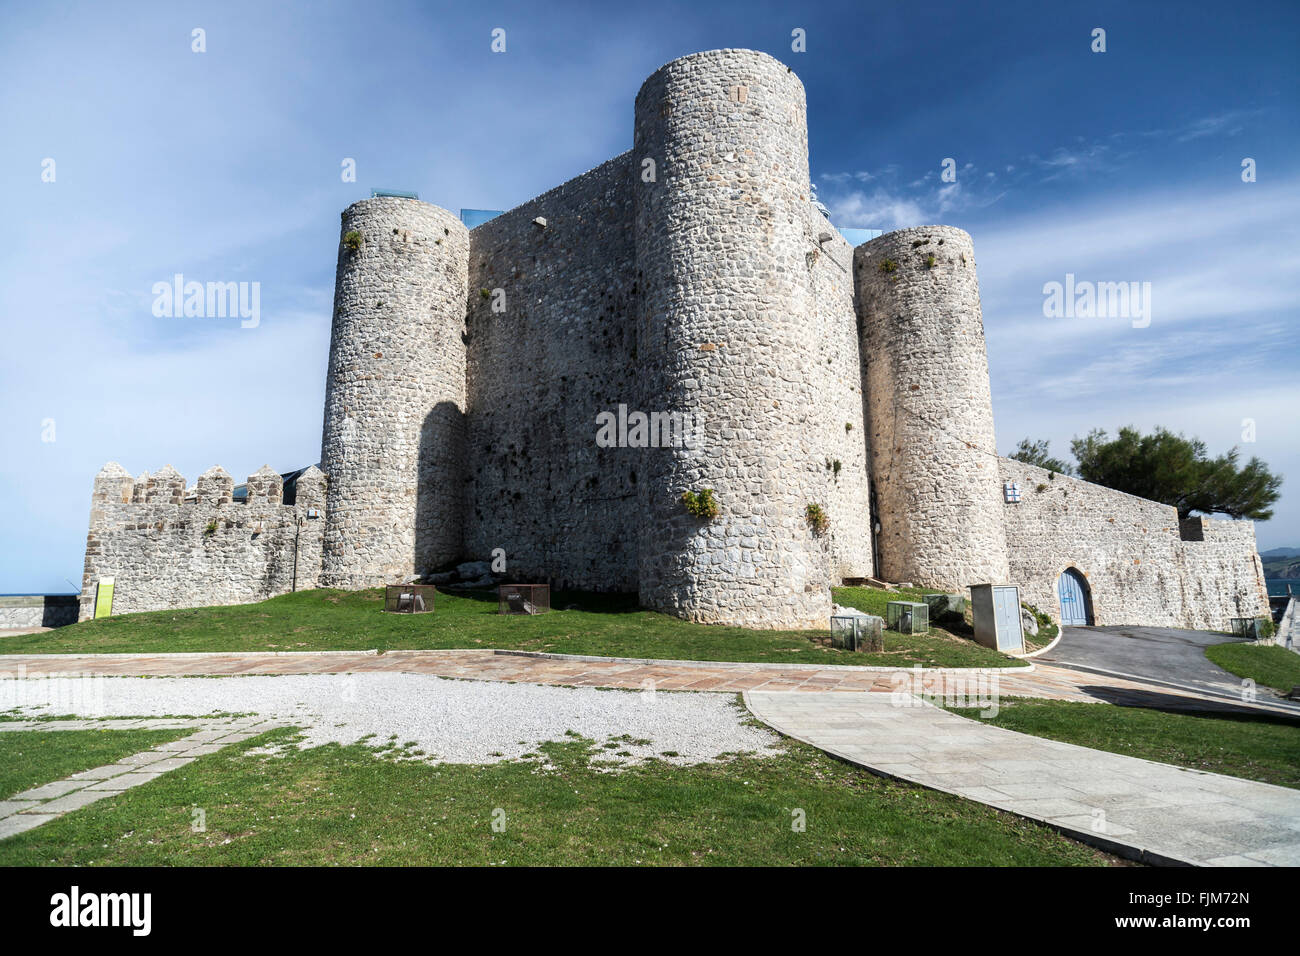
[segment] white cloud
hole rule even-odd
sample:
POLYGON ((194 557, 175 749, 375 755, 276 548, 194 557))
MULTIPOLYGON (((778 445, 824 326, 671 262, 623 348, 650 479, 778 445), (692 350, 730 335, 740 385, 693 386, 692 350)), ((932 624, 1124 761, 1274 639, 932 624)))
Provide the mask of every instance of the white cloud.
POLYGON ((1241 418, 1255 418, 1259 442, 1241 447, 1244 456, 1258 455, 1276 471, 1291 476, 1272 520, 1257 527, 1261 547, 1300 544, 1300 418, 1294 414, 1300 395, 1292 370, 1300 358, 1296 331, 1300 326, 1300 183, 1239 184, 1214 190, 1186 189, 1092 207, 1050 207, 973 232, 980 279, 1000 449, 1007 452, 1023 436, 1051 439, 1055 452, 1066 452, 1069 439, 1098 426, 1112 431, 1129 423, 1145 429, 1160 425, 1200 436, 1216 454, 1241 441, 1241 418), (1151 281, 1154 314, 1150 328, 1136 328, 1126 319, 1049 319, 1042 316, 1042 283, 1063 280, 1066 271, 1093 281, 1151 281))

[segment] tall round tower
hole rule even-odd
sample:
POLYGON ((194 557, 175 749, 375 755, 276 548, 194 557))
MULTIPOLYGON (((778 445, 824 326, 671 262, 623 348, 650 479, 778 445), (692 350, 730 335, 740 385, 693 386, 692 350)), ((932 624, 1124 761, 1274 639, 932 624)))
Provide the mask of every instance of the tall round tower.
POLYGON ((814 532, 805 509, 825 490, 810 420, 818 353, 813 330, 809 255, 816 245, 806 228, 809 184, 805 92, 790 68, 764 53, 717 49, 668 62, 643 84, 636 99, 634 144, 636 256, 643 305, 637 328, 638 386, 645 412, 679 412, 694 419, 699 437, 692 448, 649 449, 645 480, 639 483, 642 527, 639 539, 640 595, 643 605, 691 619, 775 628, 824 626, 830 611, 828 535, 814 532), (681 495, 712 489, 720 510, 712 519, 689 514, 681 495))
POLYGON ((467 228, 448 211, 416 200, 382 197, 356 202, 343 212, 325 403, 321 467, 328 477, 322 582, 326 586, 357 588, 404 581, 459 556, 461 546, 464 443, 465 375, 464 329, 469 242, 467 228))
POLYGON ((881 527, 879 575, 887 580, 961 591, 973 583, 1004 583, 1009 577, 982 312, 971 237, 959 228, 928 226, 895 231, 858 246, 854 258, 866 382, 872 485, 876 493, 881 527))

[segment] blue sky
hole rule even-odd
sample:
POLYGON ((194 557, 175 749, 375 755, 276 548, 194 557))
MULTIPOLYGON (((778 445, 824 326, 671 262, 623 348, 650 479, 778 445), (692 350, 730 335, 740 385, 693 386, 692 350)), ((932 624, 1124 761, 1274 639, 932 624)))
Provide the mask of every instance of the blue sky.
POLYGON ((1092 427, 1164 425, 1202 437, 1214 453, 1238 444, 1289 477, 1274 519, 1257 527, 1261 548, 1300 544, 1300 134, 1295 50, 1300 49, 1300 5, 1293 3, 1012 3, 679 4, 181 3, 0 3, 0 169, 9 239, 0 261, 0 592, 79 589, 91 477, 113 459, 135 473, 172 463, 190 480, 216 462, 241 479, 266 462, 281 471, 317 460, 339 212, 375 185, 408 189, 445 208, 509 208, 631 146, 633 97, 644 78, 667 59, 728 45, 765 50, 793 67, 808 88, 812 177, 838 225, 881 228, 945 222, 973 233, 981 279, 999 447, 1005 454, 1024 435, 1050 439, 1055 452, 1092 427), (237 320, 155 318, 151 286, 179 272, 192 279, 261 282, 261 325, 243 330, 237 320), (1153 320, 1044 318, 1042 286, 1069 273, 1082 280, 1151 282, 1153 320), (507 52, 490 52, 492 28, 506 29, 507 52), (1090 52, 1092 28, 1106 29, 1107 52, 1090 52), (343 159, 357 160, 358 182, 340 181, 343 159), (791 52, 792 29, 806 30, 807 53, 791 52), (1241 182, 1242 158, 1256 160, 1257 182, 1241 182), (206 53, 191 52, 192 29, 206 30, 206 53), (956 160, 957 182, 940 181, 941 163, 956 160), (1256 441, 1241 445, 1245 418, 1254 419, 1256 441), (55 159, 55 182, 41 182, 44 159, 55 159))

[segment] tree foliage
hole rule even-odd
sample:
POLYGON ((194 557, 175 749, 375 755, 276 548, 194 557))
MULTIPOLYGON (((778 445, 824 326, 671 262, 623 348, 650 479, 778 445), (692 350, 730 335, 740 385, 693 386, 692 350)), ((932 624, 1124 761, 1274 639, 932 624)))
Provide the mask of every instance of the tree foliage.
POLYGON ((1016 449, 1009 457, 1060 474, 1073 475, 1073 467, 1067 462, 1061 459, 1051 457, 1049 453, 1049 440, 1034 441, 1026 437, 1020 441, 1016 449))
POLYGON ((1173 506, 1181 519, 1196 511, 1203 514, 1222 513, 1234 518, 1269 519, 1283 479, 1273 474, 1257 456, 1242 465, 1237 447, 1213 459, 1208 456, 1204 442, 1158 427, 1147 436, 1130 426, 1121 428, 1113 440, 1101 428, 1071 442, 1071 451, 1078 462, 1077 475, 1085 480, 1173 506))

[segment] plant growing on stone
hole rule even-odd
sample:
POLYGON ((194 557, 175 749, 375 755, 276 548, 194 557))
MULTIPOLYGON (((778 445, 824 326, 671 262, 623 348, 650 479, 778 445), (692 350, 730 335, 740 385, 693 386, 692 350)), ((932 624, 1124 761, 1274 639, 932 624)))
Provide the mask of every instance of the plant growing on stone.
POLYGON ((814 533, 818 535, 824 534, 829 528, 829 518, 824 509, 818 503, 810 503, 806 505, 805 516, 814 533))
POLYGON ((880 271, 887 274, 895 272, 897 269, 897 263, 893 260, 889 258, 885 258, 881 262, 879 266, 880 271))
POLYGON ((486 288, 480 288, 480 293, 481 297, 485 299, 490 298, 491 294, 490 290, 486 288))
POLYGON ((356 254, 360 250, 363 240, 362 234, 356 230, 351 230, 344 234, 343 244, 352 252, 356 254))
POLYGON ((845 422, 845 429, 846 433, 851 432, 853 427, 852 422, 845 422))
POLYGON ((217 530, 217 524, 215 520, 210 520, 206 526, 203 532, 205 536, 213 536, 217 530))
POLYGON ((712 489, 705 488, 697 492, 689 490, 683 493, 682 500, 688 512, 698 518, 708 520, 717 517, 720 512, 719 506, 712 489))
POLYGON ((937 262, 937 257, 933 254, 929 254, 926 259, 926 265, 927 269, 932 269, 936 266, 937 262))

